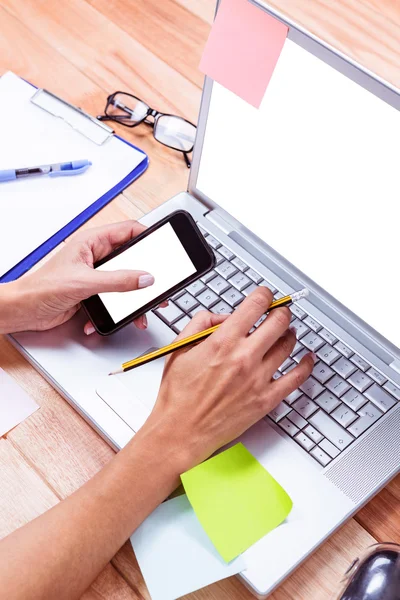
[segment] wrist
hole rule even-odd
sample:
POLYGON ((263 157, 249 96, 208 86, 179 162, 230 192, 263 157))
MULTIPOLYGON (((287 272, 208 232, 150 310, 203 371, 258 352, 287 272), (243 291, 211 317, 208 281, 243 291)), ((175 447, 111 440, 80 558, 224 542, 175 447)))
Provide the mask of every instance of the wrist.
POLYGON ((0 284, 0 334, 15 333, 26 329, 28 323, 27 319, 28 315, 27 307, 28 293, 20 283, 20 280, 8 283, 0 284))

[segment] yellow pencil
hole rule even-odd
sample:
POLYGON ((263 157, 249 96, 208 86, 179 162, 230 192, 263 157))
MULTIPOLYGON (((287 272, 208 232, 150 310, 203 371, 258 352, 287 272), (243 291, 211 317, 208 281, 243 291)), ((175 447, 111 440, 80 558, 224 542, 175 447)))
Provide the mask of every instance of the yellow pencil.
MULTIPOLYGON (((126 362, 122 364, 121 368, 109 373, 109 375, 113 375, 129 371, 137 367, 167 355, 175 351, 188 346, 205 339, 219 328, 221 324, 219 324, 212 327, 172 343, 166 346, 126 362)), ((287 296, 286 296, 274 301, 269 307, 268 312, 276 308, 289 305, 299 300, 308 296, 308 289, 304 289, 287 296)))

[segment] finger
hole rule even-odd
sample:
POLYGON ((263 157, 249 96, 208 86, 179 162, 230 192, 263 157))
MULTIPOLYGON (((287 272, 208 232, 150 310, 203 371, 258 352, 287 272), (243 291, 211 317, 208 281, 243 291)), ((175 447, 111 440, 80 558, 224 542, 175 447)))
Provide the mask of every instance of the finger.
POLYGON ((291 312, 287 307, 275 308, 270 312, 265 320, 252 334, 249 339, 249 343, 254 351, 258 352, 263 356, 284 334, 288 329, 291 319, 291 312))
POLYGON ((258 320, 268 309, 273 299, 272 291, 265 287, 260 287, 250 294, 240 305, 238 309, 232 314, 227 322, 223 324, 218 332, 218 336, 222 338, 224 336, 229 335, 235 338, 243 337, 247 336, 249 331, 258 320))
POLYGON ((134 238, 144 231, 146 227, 136 221, 128 220, 119 223, 107 225, 102 227, 92 229, 82 234, 82 236, 77 236, 76 241, 81 242, 86 242, 89 246, 92 252, 94 262, 98 261, 106 256, 114 250, 123 244, 134 238))
POLYGON ((293 331, 288 330, 272 346, 265 356, 263 361, 269 373, 268 377, 271 378, 272 376, 290 355, 296 343, 296 337, 293 331))
MULTIPOLYGON (((197 313, 177 337, 174 341, 178 341, 214 326, 222 323, 230 315, 216 315, 205 310, 197 313)), ((166 359, 166 367, 172 358, 176 358, 179 354, 190 350, 192 346, 190 346, 170 354, 166 359)))
POLYGON ((89 336, 95 333, 95 329, 93 325, 89 320, 84 326, 84 333, 89 336))
POLYGON ((271 387, 271 391, 275 400, 280 401, 302 385, 308 378, 310 376, 315 364, 316 356, 311 353, 302 358, 302 359, 298 365, 288 373, 284 375, 272 383, 271 387))
POLYGON ((148 325, 147 316, 145 315, 143 315, 134 320, 134 324, 138 329, 143 330, 147 329, 148 325))
POLYGON ((159 308, 166 308, 169 304, 169 302, 167 301, 162 302, 159 306, 159 308))
POLYGON ((126 292, 145 288, 151 286, 155 281, 152 275, 144 271, 124 270, 108 271, 85 269, 85 278, 83 282, 82 288, 87 297, 100 293, 111 292, 126 292))

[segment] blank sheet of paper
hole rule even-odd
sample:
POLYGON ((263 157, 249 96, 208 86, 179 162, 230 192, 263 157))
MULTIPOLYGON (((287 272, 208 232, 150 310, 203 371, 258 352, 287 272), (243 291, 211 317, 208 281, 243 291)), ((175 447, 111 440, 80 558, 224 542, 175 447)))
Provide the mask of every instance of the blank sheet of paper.
POLYGON ((215 582, 238 573, 245 569, 245 564, 242 557, 233 561, 228 565, 221 559, 199 523, 185 494, 163 503, 151 514, 131 537, 131 542, 137 559, 152 600, 173 600, 215 582))
POLYGON ((32 104, 30 100, 36 89, 12 73, 7 73, 0 78, 0 169, 12 169, 82 159, 89 159, 93 164, 85 173, 79 176, 53 178, 45 176, 8 182, 0 184, 0 277, 120 182, 143 161, 144 154, 113 137, 100 146, 91 141, 65 123, 32 104))
MULTIPOLYGON (((247 0, 222 0, 203 54, 200 65, 200 70, 257 108, 259 107, 278 60, 288 33, 288 28, 282 23, 251 3, 247 0)), ((240 115, 237 115, 236 122, 240 120, 240 115)))
POLYGON ((227 561, 232 560, 284 521, 292 509, 292 501, 285 491, 243 445, 239 443, 197 466, 181 476, 182 482, 189 500, 201 524, 222 557, 227 561))
POLYGON ((4 435, 36 411, 39 407, 37 404, 4 370, 0 368, 0 437, 4 435))

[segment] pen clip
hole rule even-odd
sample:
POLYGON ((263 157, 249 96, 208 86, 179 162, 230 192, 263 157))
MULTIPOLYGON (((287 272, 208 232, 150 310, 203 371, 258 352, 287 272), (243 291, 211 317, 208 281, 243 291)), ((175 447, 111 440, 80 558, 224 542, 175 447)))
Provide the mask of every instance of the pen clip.
POLYGON ((59 170, 50 172, 49 175, 50 177, 67 176, 72 176, 81 174, 85 172, 91 165, 92 164, 89 164, 84 166, 77 169, 63 170, 59 170))

